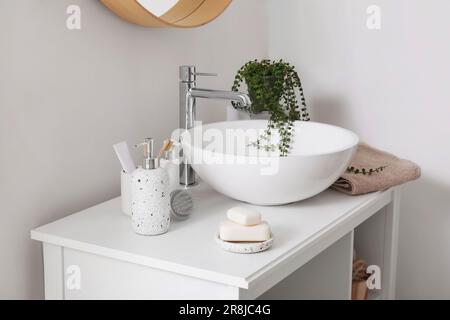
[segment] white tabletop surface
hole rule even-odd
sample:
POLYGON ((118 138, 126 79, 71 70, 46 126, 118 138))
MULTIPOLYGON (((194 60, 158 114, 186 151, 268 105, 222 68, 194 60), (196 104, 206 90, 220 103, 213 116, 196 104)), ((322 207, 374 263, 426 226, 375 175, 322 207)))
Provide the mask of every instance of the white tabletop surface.
POLYGON ((206 184, 202 183, 190 189, 196 206, 190 219, 183 221, 173 221, 168 233, 158 236, 143 236, 135 234, 132 229, 130 219, 121 212, 119 197, 33 230, 31 234, 33 239, 66 247, 182 274, 245 288, 261 274, 261 270, 269 268, 278 260, 295 251, 297 253, 307 247, 310 239, 330 228, 338 221, 357 211, 359 207, 376 200, 383 193, 376 193, 360 196, 348 196, 334 191, 328 190, 310 199, 289 205, 273 207, 256 207, 262 214, 264 219, 270 224, 274 237, 274 246, 266 252, 248 255, 231 253, 223 251, 214 240, 220 221, 226 219, 226 211, 231 207, 249 205, 228 198, 212 190, 206 184))

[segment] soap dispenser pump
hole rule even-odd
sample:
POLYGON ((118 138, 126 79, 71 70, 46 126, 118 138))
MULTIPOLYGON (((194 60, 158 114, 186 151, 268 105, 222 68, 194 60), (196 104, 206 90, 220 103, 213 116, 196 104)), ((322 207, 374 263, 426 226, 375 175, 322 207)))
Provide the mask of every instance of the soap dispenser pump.
POLYGON ((132 227, 135 232, 142 235, 155 235, 162 234, 168 231, 170 224, 170 205, 169 182, 169 177, 165 169, 159 167, 159 161, 154 157, 153 148, 153 138, 146 138, 144 142, 136 145, 135 147, 143 147, 144 154, 143 165, 134 171, 132 175, 132 227))

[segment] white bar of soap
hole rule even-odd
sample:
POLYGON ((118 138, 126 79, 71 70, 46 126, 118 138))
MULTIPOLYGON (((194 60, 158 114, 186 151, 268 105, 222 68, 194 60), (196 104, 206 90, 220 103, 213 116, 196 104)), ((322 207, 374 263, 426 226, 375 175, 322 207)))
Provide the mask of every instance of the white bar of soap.
POLYGON ((247 207, 233 207, 227 211, 227 215, 228 219, 234 222, 242 225, 249 226, 260 224, 262 219, 261 220, 261 215, 257 210, 247 207))
POLYGON ((240 242, 256 242, 269 240, 271 236, 271 231, 269 225, 264 221, 257 225, 251 226, 245 226, 234 222, 229 220, 221 222, 220 229, 220 239, 225 241, 240 242))

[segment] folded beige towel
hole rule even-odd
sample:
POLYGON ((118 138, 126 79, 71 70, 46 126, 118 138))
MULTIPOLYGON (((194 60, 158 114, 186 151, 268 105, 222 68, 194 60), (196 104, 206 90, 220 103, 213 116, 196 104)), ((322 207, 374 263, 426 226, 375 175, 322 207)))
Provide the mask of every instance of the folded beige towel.
POLYGON ((355 195, 363 194, 371 192, 384 190, 397 185, 419 178, 421 174, 420 167, 411 161, 401 159, 389 153, 375 149, 366 144, 360 143, 358 148, 349 166, 354 168, 354 171, 359 170, 358 174, 351 172, 346 172, 333 184, 331 188, 348 194, 355 195), (382 169, 377 172, 367 173, 370 169, 374 170, 381 167, 382 169), (362 174, 362 169, 365 169, 366 174, 362 174))

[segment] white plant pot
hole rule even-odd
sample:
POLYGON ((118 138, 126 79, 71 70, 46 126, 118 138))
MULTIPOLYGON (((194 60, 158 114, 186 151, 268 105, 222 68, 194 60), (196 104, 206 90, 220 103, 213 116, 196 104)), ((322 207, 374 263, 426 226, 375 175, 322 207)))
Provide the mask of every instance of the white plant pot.
POLYGON ((227 106, 227 121, 249 120, 267 120, 270 118, 270 114, 268 112, 264 112, 257 114, 250 114, 246 112, 240 110, 236 110, 232 105, 228 105, 230 106, 227 106))
POLYGON ((250 114, 250 119, 253 120, 268 120, 270 119, 270 115, 269 112, 265 111, 257 114, 250 114))

